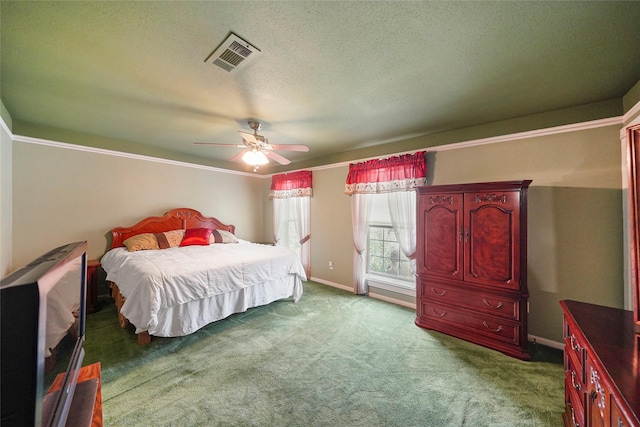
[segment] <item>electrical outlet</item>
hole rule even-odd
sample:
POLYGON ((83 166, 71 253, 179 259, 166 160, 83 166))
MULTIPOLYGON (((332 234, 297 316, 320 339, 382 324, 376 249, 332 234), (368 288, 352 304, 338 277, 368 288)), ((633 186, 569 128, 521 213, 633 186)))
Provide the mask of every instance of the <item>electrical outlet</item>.
POLYGON ((329 269, 332 270, 333 270, 333 261, 329 261, 329 269))

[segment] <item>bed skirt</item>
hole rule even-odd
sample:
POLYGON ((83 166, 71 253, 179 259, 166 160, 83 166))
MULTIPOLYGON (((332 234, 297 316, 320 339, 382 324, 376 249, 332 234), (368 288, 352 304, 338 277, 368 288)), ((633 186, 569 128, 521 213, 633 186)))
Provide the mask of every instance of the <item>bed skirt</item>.
POLYGON ((302 281, 299 276, 293 274, 281 278, 207 298, 188 302, 175 306, 160 309, 156 318, 144 327, 135 324, 135 314, 130 317, 125 313, 120 313, 125 317, 136 327, 136 334, 147 333, 152 336, 167 337, 172 337, 188 335, 211 323, 225 318, 235 313, 244 312, 250 308, 268 304, 275 301, 292 297, 294 302, 298 301, 302 295, 303 291, 302 281))

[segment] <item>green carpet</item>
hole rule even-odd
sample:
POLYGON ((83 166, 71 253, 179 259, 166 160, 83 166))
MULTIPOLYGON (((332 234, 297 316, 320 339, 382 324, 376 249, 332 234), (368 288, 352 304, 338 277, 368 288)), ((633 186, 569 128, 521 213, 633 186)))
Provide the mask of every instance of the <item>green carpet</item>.
POLYGON ((563 368, 561 364, 541 361, 523 362, 482 347, 415 326, 413 310, 306 281, 304 295, 298 303, 286 300, 250 310, 210 325, 190 336, 178 338, 154 338, 149 346, 138 346, 133 331, 119 328, 114 305, 104 304, 99 312, 88 316, 85 364, 101 361, 103 386, 103 414, 105 426, 487 426, 560 426, 563 407, 563 368))

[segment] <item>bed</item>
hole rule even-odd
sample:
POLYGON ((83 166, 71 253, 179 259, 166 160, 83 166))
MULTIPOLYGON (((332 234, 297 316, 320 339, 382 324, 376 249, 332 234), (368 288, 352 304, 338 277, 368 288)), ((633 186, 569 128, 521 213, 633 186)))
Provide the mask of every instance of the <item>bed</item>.
POLYGON ((235 226, 224 224, 215 218, 203 216, 200 212, 187 208, 177 208, 169 211, 162 216, 145 218, 131 227, 117 227, 111 230, 111 247, 101 259, 118 312, 120 326, 127 328, 130 324, 134 325, 139 345, 150 342, 151 336, 172 337, 188 335, 211 323, 252 308, 290 297, 296 303, 303 294, 302 282, 307 279, 298 255, 286 248, 249 242, 235 237, 235 226))

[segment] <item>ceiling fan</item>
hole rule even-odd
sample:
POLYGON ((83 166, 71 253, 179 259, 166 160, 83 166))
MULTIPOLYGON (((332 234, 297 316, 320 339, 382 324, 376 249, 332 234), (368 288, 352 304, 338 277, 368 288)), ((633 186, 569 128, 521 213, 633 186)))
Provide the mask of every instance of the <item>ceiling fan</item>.
POLYGON ((253 134, 241 131, 237 132, 243 137, 243 144, 206 143, 208 142, 195 142, 195 144, 222 146, 233 146, 245 149, 231 158, 230 161, 237 161, 241 159, 246 163, 254 166, 254 173, 258 170, 259 166, 268 163, 269 158, 283 165, 287 165, 292 162, 274 151, 291 151, 308 152, 309 148, 305 145, 293 144, 270 144, 267 138, 257 133, 261 128, 261 123, 253 120, 249 120, 248 125, 253 130, 253 134))

